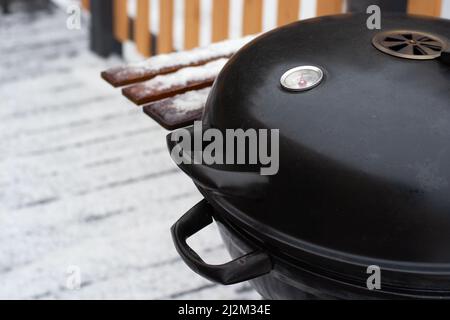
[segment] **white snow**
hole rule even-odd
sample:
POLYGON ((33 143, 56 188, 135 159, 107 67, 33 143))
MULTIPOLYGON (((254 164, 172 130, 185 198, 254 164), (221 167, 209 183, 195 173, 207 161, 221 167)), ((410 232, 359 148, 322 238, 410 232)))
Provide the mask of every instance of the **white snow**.
POLYGON ((201 113, 205 105, 209 94, 212 88, 207 88, 199 90, 191 91, 169 98, 159 101, 150 106, 152 107, 154 113, 155 112, 168 123, 174 123, 180 121, 184 116, 188 116, 193 113, 201 113))
POLYGON ((441 16, 444 18, 450 19, 450 0, 443 0, 442 3, 442 12, 441 16))
MULTIPOLYGON (((165 144, 166 132, 100 78, 100 71, 122 62, 117 59, 105 60, 96 57, 88 52, 88 25, 84 22, 80 31, 66 30, 66 13, 58 10, 54 15, 39 13, 33 21, 25 13, 0 17, 0 29, 2 33, 0 67, 0 223, 0 298, 7 299, 171 299, 208 299, 259 298, 255 292, 243 290, 249 285, 217 286, 195 274, 182 262, 172 244, 170 226, 202 198, 189 178, 172 163, 165 144), (70 266, 80 267, 81 289, 73 290, 68 287, 70 266)), ((215 229, 208 229, 195 238, 194 247, 201 256, 216 262, 226 262, 228 258, 215 229)))
POLYGON ((165 75, 161 75, 130 88, 133 92, 132 95, 137 99, 141 99, 155 94, 155 92, 161 92, 173 88, 184 87, 192 83, 197 83, 207 81, 212 79, 214 80, 220 72, 224 65, 227 63, 228 59, 219 59, 200 66, 180 69, 179 71, 165 75))
POLYGON ((203 89, 194 91, 190 91, 186 93, 178 95, 170 99, 172 100, 170 105, 174 110, 177 114, 183 114, 192 111, 197 110, 204 107, 208 96, 212 88, 207 88, 203 89))

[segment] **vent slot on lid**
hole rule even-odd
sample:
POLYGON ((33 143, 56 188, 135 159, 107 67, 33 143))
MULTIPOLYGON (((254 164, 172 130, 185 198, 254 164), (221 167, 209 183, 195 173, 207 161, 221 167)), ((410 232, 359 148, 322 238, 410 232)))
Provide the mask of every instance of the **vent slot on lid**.
POLYGON ((379 33, 373 38, 372 42, 375 47, 381 51, 390 55, 406 59, 423 60, 437 59, 441 54, 449 46, 446 40, 438 36, 424 32, 405 30, 393 30, 379 33))

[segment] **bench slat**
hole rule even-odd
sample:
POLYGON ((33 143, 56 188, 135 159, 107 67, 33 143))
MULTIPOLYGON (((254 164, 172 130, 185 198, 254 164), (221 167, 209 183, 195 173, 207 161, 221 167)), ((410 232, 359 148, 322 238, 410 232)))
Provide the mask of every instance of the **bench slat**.
POLYGON ((122 92, 124 96, 125 96, 135 103, 139 105, 159 100, 189 91, 200 89, 211 86, 228 59, 218 59, 201 66, 184 68, 174 73, 158 76, 148 81, 124 88, 122 92))
POLYGON ((102 77, 108 82, 115 87, 122 86, 151 79, 158 75, 171 73, 186 67, 190 67, 202 65, 221 58, 229 58, 239 49, 254 38, 254 36, 249 36, 244 38, 229 40, 212 44, 208 46, 187 51, 155 56, 150 58, 143 62, 113 68, 101 73, 102 77))
POLYGON ((201 119, 202 115, 211 87, 209 87, 204 89, 195 91, 191 91, 144 106, 143 111, 163 127, 169 130, 173 130, 193 124, 194 121, 201 119))

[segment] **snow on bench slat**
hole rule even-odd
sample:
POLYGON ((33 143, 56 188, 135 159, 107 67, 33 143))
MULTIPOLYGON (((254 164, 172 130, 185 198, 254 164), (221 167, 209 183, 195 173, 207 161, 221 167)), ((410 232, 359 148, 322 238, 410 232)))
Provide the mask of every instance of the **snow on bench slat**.
POLYGON ((201 118, 211 87, 199 90, 191 91, 144 106, 144 112, 165 128, 169 130, 173 130, 190 125, 195 121, 201 118))
POLYGON ((248 36, 243 38, 224 41, 212 44, 208 46, 191 50, 155 56, 142 62, 127 65, 113 68, 106 71, 102 72, 102 77, 111 84, 116 87, 143 81, 148 80, 158 75, 174 72, 182 68, 202 65, 211 61, 222 58, 229 58, 237 51, 246 44, 256 37, 254 36, 248 36))
POLYGON ((228 60, 226 59, 218 59, 201 66, 184 68, 176 72, 165 75, 158 76, 148 81, 131 86, 123 89, 123 94, 132 101, 139 105, 159 100, 189 91, 202 89, 211 86, 219 73, 228 60))

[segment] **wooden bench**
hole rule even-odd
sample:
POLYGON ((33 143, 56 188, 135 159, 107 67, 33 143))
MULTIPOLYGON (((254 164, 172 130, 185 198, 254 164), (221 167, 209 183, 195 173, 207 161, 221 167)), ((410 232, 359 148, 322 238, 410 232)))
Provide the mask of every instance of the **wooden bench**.
POLYGON ((213 83, 222 68, 231 56, 243 46, 254 38, 254 36, 248 36, 240 39, 229 40, 212 44, 207 47, 155 56, 141 62, 113 68, 102 72, 102 78, 115 87, 122 87, 122 94, 139 106, 143 106, 143 111, 166 129, 172 130, 192 124, 196 120, 200 119, 210 90, 213 83))

